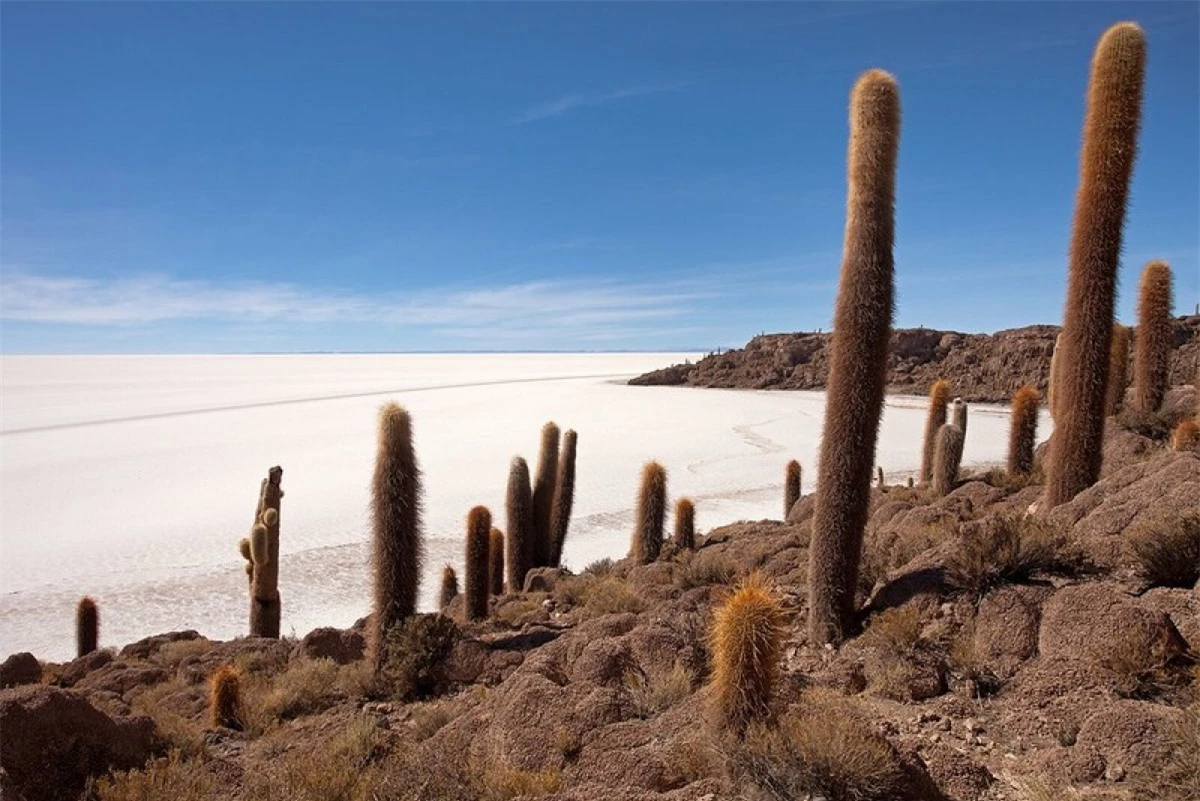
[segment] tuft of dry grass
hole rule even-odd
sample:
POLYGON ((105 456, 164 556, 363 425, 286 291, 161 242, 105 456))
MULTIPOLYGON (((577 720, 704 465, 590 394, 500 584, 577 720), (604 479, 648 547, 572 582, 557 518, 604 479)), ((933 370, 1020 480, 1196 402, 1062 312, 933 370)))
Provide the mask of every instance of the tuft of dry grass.
POLYGON ((1186 686, 1191 678, 1183 664, 1175 658, 1179 655, 1179 648, 1167 638, 1158 626, 1147 624, 1124 627, 1117 635, 1096 646, 1093 660, 1117 674, 1123 680, 1114 690, 1121 696, 1140 699, 1158 699, 1186 686))
POLYGON ((285 671, 273 677, 266 677, 248 682, 245 694, 245 716, 248 730, 258 733, 263 733, 279 722, 324 711, 349 698, 367 696, 370 686, 371 678, 369 665, 364 661, 341 666, 329 659, 308 659, 295 662, 285 671))
POLYGON ((906 795, 907 777, 899 756, 887 740, 875 733, 868 722, 853 712, 847 699, 811 690, 774 725, 758 723, 748 728, 743 741, 726 741, 726 767, 735 785, 753 797, 790 801, 800 798, 823 796, 831 801, 885 801, 906 795))
POLYGON ((552 768, 534 771, 523 770, 506 765, 489 764, 484 766, 477 778, 479 789, 478 801, 508 801, 515 798, 534 798, 554 793, 562 788, 563 780, 561 770, 552 768))
POLYGON ((178 752, 178 756, 187 759, 197 758, 205 755, 204 727, 201 723, 170 709, 164 702, 167 697, 178 693, 190 691, 188 685, 177 679, 172 679, 166 682, 147 688, 132 699, 131 708, 134 713, 147 716, 154 720, 156 731, 170 748, 178 752))
POLYGON ((959 547, 953 550, 945 566, 947 580, 951 586, 981 597, 992 587, 1005 583, 1022 583, 1039 573, 1078 575, 1089 569, 1084 556, 1071 540, 1068 530, 1043 519, 1010 514, 993 516, 984 520, 979 528, 960 537, 959 547))
POLYGON ((143 768, 126 771, 117 771, 90 781, 82 796, 86 801, 161 801, 166 798, 175 801, 206 801, 213 798, 216 788, 213 778, 194 762, 184 759, 179 751, 172 751, 168 756, 150 761, 143 768))
POLYGON ((919 609, 912 603, 903 606, 885 610, 871 617, 868 627, 861 637, 863 644, 881 649, 897 656, 909 656, 915 652, 919 642, 922 626, 919 609))
POLYGON ((411 717, 414 733, 418 741, 427 740, 456 717, 450 704, 437 702, 414 705, 411 710, 411 717))
POLYGON ((903 566, 919 555, 957 534, 957 527, 950 519, 944 519, 938 522, 912 529, 903 529, 901 535, 893 532, 882 533, 877 529, 870 529, 865 538, 859 574, 859 594, 866 597, 878 582, 884 581, 891 571, 903 566))
POLYGON ((386 751, 384 734, 374 718, 360 715, 318 747, 283 751, 278 759, 267 763, 264 770, 247 772, 242 799, 249 801, 374 801, 381 777, 381 761, 386 751))
POLYGON ((1190 511, 1164 517, 1142 524, 1130 536, 1127 542, 1127 549, 1139 575, 1153 586, 1192 588, 1200 578, 1200 512, 1190 511))
POLYGON ((711 550, 702 551, 681 551, 678 560, 679 567, 676 580, 681 589, 688 589, 715 584, 729 585, 734 581, 738 573, 738 565, 728 557, 711 550))
POLYGON ((1183 717, 1172 727, 1167 736, 1171 747, 1169 760, 1165 768, 1155 773, 1150 779, 1151 787, 1158 791, 1156 797, 1164 799, 1174 798, 1187 799, 1200 798, 1200 702, 1196 702, 1183 711, 1183 717))
POLYGON ((635 717, 645 719, 652 718, 683 701, 692 693, 695 675, 677 660, 670 671, 652 671, 647 673, 639 669, 626 670, 623 683, 632 703, 635 717))
POLYGON ((643 611, 646 604, 627 579, 619 577, 611 572, 600 574, 586 573, 579 576, 566 578, 556 585, 554 594, 557 601, 580 609, 585 619, 614 613, 643 611))

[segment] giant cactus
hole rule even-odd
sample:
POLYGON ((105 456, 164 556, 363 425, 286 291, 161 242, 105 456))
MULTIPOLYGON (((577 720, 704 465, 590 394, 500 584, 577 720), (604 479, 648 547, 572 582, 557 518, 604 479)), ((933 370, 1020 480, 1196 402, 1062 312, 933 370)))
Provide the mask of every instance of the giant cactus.
POLYGON ((276 466, 269 469, 267 477, 260 483, 260 492, 250 536, 240 542, 240 552, 247 561, 245 568, 249 580, 250 596, 250 636, 257 637, 276 638, 280 637, 281 601, 278 589, 280 510, 283 493, 281 487, 282 467, 276 466))
POLYGON ((939 379, 934 382, 930 391, 929 405, 924 433, 922 456, 919 475, 921 485, 928 484, 931 478, 936 436, 940 427, 946 423, 947 417, 947 405, 950 399, 950 384, 945 380, 939 379))
POLYGON ((537 469, 532 489, 533 543, 532 567, 544 567, 550 565, 554 549, 551 521, 553 513, 560 444, 560 428, 553 422, 547 422, 542 429, 537 469))
POLYGON ((665 469, 655 460, 645 463, 642 473, 635 515, 635 526, 631 540, 631 554, 638 564, 648 564, 655 561, 659 556, 663 540, 666 508, 666 487, 667 477, 665 469))
POLYGON ((507 575, 507 590, 510 594, 523 592, 525 576, 533 565, 534 545, 534 522, 528 466, 524 458, 517 456, 511 460, 506 499, 506 510, 507 524, 505 560, 507 575))
POLYGON ((555 482, 554 502, 551 518, 551 543, 550 566, 558 568, 561 564, 562 554, 568 532, 573 505, 576 470, 577 433, 573 430, 568 430, 563 436, 558 462, 558 470, 555 482))
POLYGON ((1170 369, 1170 353, 1173 345, 1172 310, 1172 278, 1170 268, 1166 262, 1155 260, 1146 265, 1140 281, 1138 308, 1138 323, 1135 341, 1135 361, 1134 406, 1143 413, 1157 412, 1163 401, 1167 389, 1170 369))
POLYGON ((82 657, 97 650, 99 639, 99 614, 97 605, 91 597, 84 597, 78 603, 76 611, 76 629, 77 657, 82 657))
POLYGON ((465 620, 484 620, 488 614, 489 589, 490 581, 489 568, 491 544, 491 514, 486 507, 476 506, 468 513, 465 552, 466 577, 465 588, 465 620))

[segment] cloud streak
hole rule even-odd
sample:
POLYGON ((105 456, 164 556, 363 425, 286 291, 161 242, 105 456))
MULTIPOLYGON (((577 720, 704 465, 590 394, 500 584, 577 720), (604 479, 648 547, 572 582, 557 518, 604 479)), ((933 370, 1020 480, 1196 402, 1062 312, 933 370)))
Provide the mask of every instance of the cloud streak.
POLYGON ((599 106, 631 98, 644 97, 677 91, 685 87, 687 83, 669 83, 665 84, 651 84, 629 87, 601 93, 573 93, 564 95, 528 108, 513 118, 512 124, 519 125, 557 117, 579 108, 599 106))

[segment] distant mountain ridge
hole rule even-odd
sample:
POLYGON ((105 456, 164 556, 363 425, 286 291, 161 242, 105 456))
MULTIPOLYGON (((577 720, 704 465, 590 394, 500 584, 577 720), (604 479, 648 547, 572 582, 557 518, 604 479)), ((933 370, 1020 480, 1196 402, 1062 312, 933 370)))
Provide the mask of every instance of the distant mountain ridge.
MULTIPOLYGON (((923 328, 895 329, 892 334, 888 370, 888 393, 924 395, 937 378, 949 379, 954 394, 972 402, 1007 403, 1016 390, 1027 383, 1045 394, 1053 346, 1060 326, 1035 325, 987 334, 972 334, 923 328)), ((709 355, 694 364, 674 365, 630 379, 631 385, 667 385, 721 388, 798 390, 823 390, 827 378, 829 333, 800 332, 758 335, 743 348, 709 355)), ((1171 385, 1194 382, 1200 346, 1200 315, 1178 317, 1174 322, 1175 339, 1171 365, 1171 385)))

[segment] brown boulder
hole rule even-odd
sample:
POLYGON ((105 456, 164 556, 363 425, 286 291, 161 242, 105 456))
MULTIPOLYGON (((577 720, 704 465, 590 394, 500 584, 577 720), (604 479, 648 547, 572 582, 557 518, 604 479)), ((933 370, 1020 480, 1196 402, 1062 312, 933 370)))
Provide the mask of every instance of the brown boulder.
POLYGON ((1108 705, 1085 720, 1079 730, 1077 737, 1077 747, 1092 748, 1103 756, 1106 767, 1137 768, 1142 771, 1153 772, 1162 768, 1171 759, 1171 731, 1184 714, 1179 710, 1158 704, 1133 700, 1120 700, 1108 705))
POLYGON ((352 630, 346 630, 329 627, 322 627, 312 631, 303 638, 297 646, 295 653, 302 657, 310 659, 329 659, 340 665, 350 664, 361 659, 365 651, 366 641, 362 633, 352 630))
POLYGON ((123 697, 136 687, 150 686, 166 681, 169 677, 168 672, 162 668, 145 665, 132 665, 122 661, 109 663, 97 670, 91 672, 74 685, 74 689, 83 692, 96 692, 109 693, 123 697))
POLYGON ((20 652, 10 655, 0 666, 0 689, 27 684, 35 684, 41 682, 42 670, 41 664, 30 652, 20 652))
POLYGON ((972 644, 975 658, 1000 678, 1009 678, 1018 670, 1023 662, 1037 653, 1042 604, 1054 591, 1047 587, 1004 585, 988 593, 980 603, 976 618, 972 644))
POLYGON ((557 584, 562 578, 571 575, 569 571, 561 568, 549 567, 533 568, 525 575, 524 592, 542 592, 553 593, 557 584))
POLYGON ((1113 583, 1098 582, 1066 587, 1057 593, 1044 604, 1037 648, 1043 656, 1079 659, 1107 666, 1128 665, 1131 659, 1148 659, 1156 664, 1164 664, 1186 651, 1186 644, 1166 614, 1143 607, 1113 583))
POLYGON ((99 650, 78 658, 64 665, 54 683, 59 687, 69 688, 93 671, 97 670, 110 663, 114 660, 113 652, 106 650, 99 650))
POLYGON ((154 656, 166 645, 176 642, 203 639, 199 633, 194 630, 185 630, 165 633, 151 636, 125 646, 120 652, 120 658, 125 659, 149 660, 154 656))
POLYGON ((141 766, 156 750, 153 722, 147 717, 112 718, 91 706, 84 698, 74 692, 47 686, 36 686, 0 691, 0 729, 6 733, 0 740, 0 764, 17 790, 29 801, 76 801, 88 778, 116 769, 128 769, 141 766))

